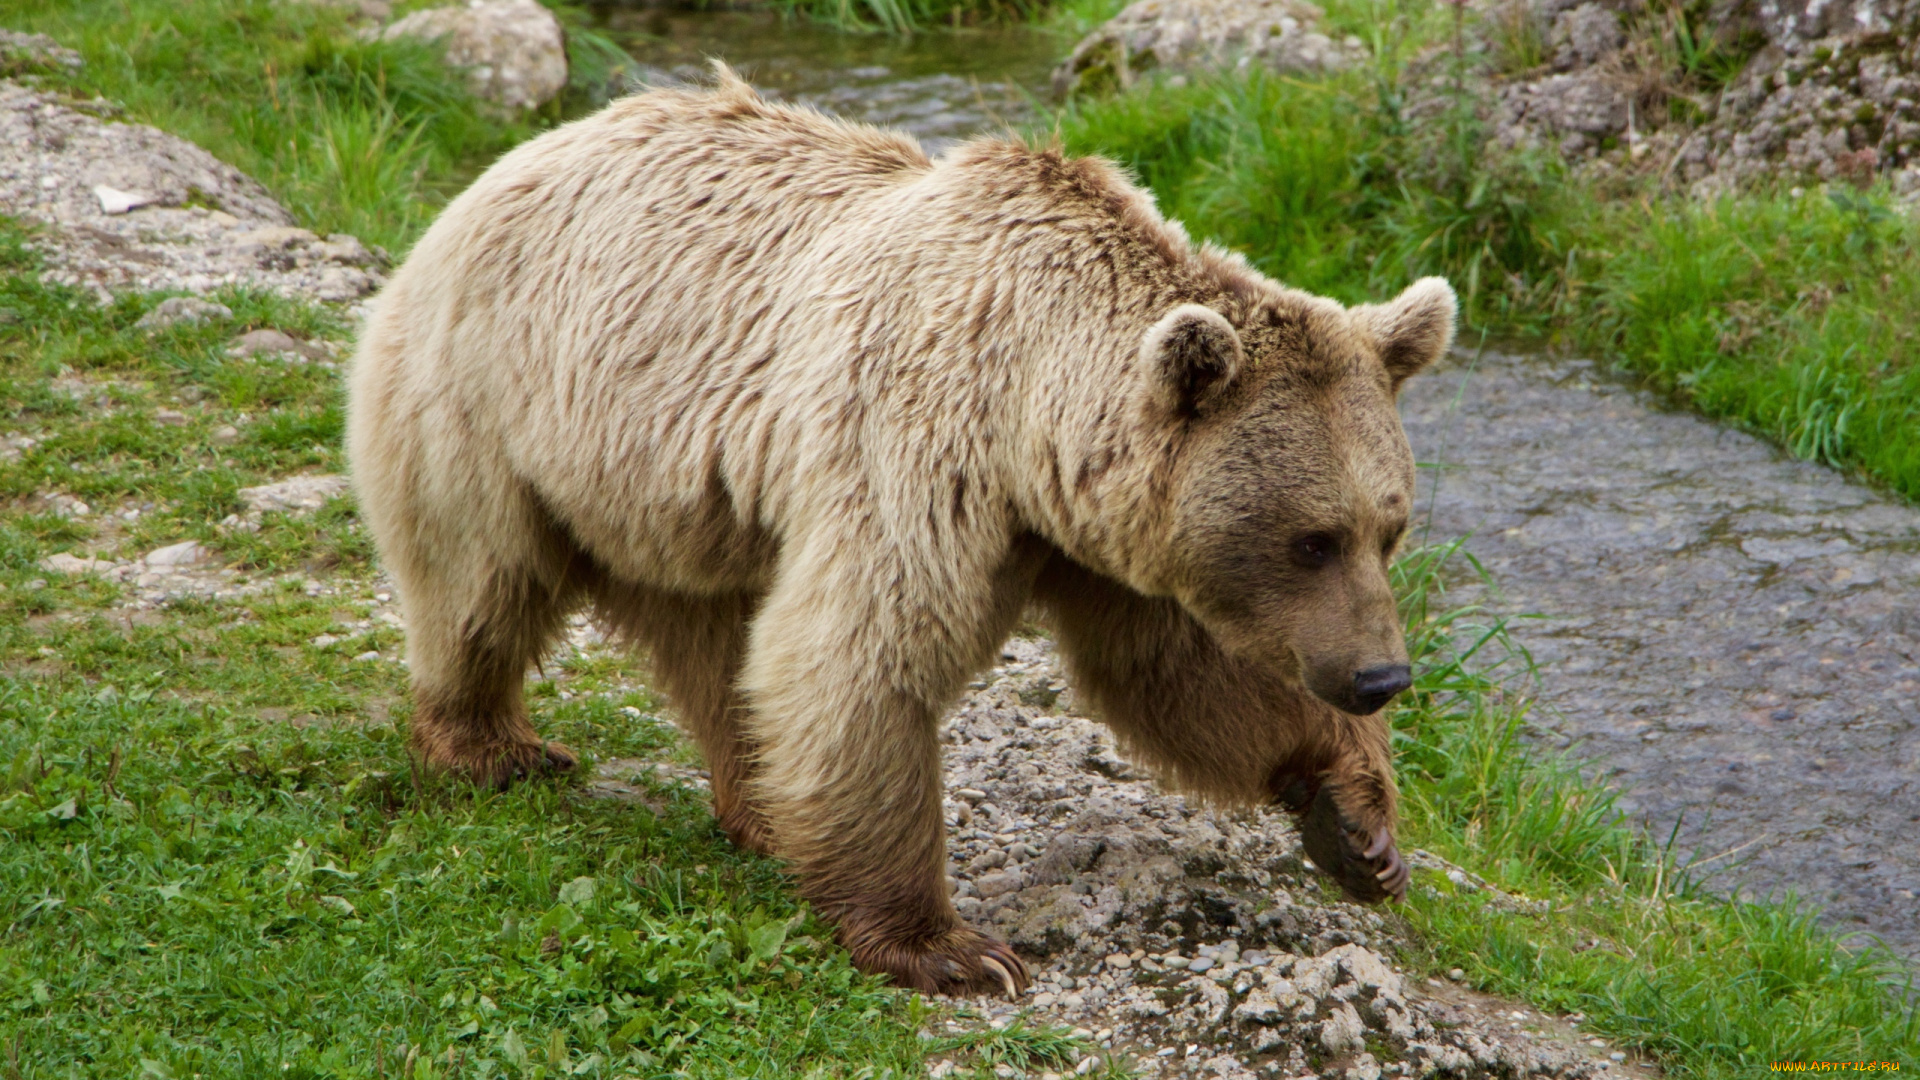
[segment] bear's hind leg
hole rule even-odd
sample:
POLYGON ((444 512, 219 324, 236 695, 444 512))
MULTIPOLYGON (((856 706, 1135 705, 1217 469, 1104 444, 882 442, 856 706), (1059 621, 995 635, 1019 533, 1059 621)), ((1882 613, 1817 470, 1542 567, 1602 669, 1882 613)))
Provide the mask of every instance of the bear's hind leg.
POLYGON ((388 557, 388 563, 405 602, 409 661, 415 706, 410 739, 414 751, 429 767, 467 777, 482 786, 501 787, 525 777, 571 770, 577 762, 569 747, 542 739, 531 724, 523 694, 525 674, 557 637, 565 616, 593 569, 551 528, 511 559, 478 557, 471 562, 388 557))
POLYGON ((600 589, 595 602, 602 616, 648 650, 653 673, 676 707, 681 723, 703 750, 711 776, 715 818, 735 845, 763 854, 772 854, 771 837, 765 817, 747 798, 754 751, 743 729, 747 707, 736 685, 746 644, 746 626, 753 610, 752 598, 742 593, 710 597, 665 592, 613 581, 600 589))

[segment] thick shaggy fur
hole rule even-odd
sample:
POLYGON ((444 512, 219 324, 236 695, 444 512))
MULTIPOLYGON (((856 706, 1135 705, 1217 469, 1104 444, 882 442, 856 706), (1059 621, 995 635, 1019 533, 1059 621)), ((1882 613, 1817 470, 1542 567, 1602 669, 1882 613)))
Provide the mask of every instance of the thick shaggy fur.
POLYGON ((785 857, 860 964, 927 991, 1023 983, 1020 960, 955 917, 945 887, 937 719, 1035 600, 1053 623, 1073 672, 1126 744, 1175 783, 1212 798, 1331 807, 1359 868, 1388 865, 1360 849, 1392 826, 1394 793, 1384 724, 1349 707, 1355 665, 1405 663, 1384 568, 1411 499, 1412 463, 1392 405, 1395 387, 1448 344, 1453 294, 1429 281, 1387 307, 1348 309, 1268 282, 1234 257, 1194 245, 1110 165, 1004 141, 976 140, 931 163, 911 140, 763 101, 723 68, 714 92, 658 91, 630 98, 514 150, 449 206, 380 296, 352 373, 349 445, 361 503, 405 603, 415 701, 412 741, 427 762, 492 784, 574 763, 530 727, 521 682, 574 607, 590 603, 639 642, 711 766, 717 816, 736 842, 785 857))

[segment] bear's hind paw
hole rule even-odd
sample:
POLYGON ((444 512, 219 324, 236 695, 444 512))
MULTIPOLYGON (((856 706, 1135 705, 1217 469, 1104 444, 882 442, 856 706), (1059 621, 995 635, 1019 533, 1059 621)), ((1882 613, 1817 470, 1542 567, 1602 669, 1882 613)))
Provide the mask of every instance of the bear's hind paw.
POLYGON ((565 744, 549 741, 486 745, 445 753, 424 755, 429 766, 467 779, 481 787, 504 789, 516 782, 537 777, 569 773, 577 767, 578 756, 565 744))

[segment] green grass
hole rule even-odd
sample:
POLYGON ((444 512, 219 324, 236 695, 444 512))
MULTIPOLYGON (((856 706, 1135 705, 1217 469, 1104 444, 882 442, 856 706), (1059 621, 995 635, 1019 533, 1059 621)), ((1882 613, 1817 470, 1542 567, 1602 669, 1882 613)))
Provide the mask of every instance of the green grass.
MULTIPOLYGON (((404 668, 358 654, 395 655, 402 633, 371 614, 381 587, 351 499, 337 499, 313 516, 268 515, 256 533, 222 526, 242 486, 340 466, 338 375, 321 365, 228 359, 224 342, 255 325, 330 341, 344 332, 329 312, 254 293, 223 293, 234 320, 148 335, 133 324, 159 297, 131 295, 103 308, 86 293, 39 283, 17 227, 1 221, 0 432, 38 440, 0 468, 0 1071, 12 1077, 187 1077, 922 1076, 931 1057, 956 1057, 982 1077, 1002 1063, 1057 1067, 1087 1051, 1058 1029, 949 1030, 946 1011, 859 974, 800 903, 777 863, 735 851, 714 826, 704 797, 678 785, 641 783, 644 806, 590 797, 576 786, 526 785, 498 795, 416 775, 404 751, 404 668), (63 550, 131 556, 190 535, 209 544, 248 592, 129 609, 126 585, 48 572, 40 560, 63 550), (95 511, 72 521, 47 513, 36 494, 77 494, 95 511), (186 418, 155 424, 161 408, 186 418)), ((691 760, 630 659, 598 649, 563 660, 530 693, 537 723, 588 756, 691 760)))
POLYGON ((1386 296, 1422 274, 1447 274, 1462 292, 1469 326, 1503 335, 1526 335, 1610 359, 1685 403, 1763 435, 1801 456, 1865 475, 1911 498, 1920 498, 1920 370, 1912 312, 1920 307, 1920 224, 1895 212, 1885 191, 1757 192, 1700 204, 1627 187, 1601 188, 1572 177, 1555 161, 1490 153, 1467 113, 1410 122, 1390 50, 1380 69, 1311 82, 1255 74, 1148 87, 1116 98, 1077 102, 1057 116, 1058 131, 1071 150, 1111 154, 1152 186, 1164 209, 1195 232, 1241 250, 1263 270, 1297 286, 1351 301, 1386 296))
MULTIPOLYGON (((370 615, 380 583, 350 499, 303 518, 270 514, 256 533, 222 526, 244 485, 339 466, 338 377, 324 366, 231 360, 223 342, 256 325, 329 341, 343 332, 327 312, 260 295, 224 294, 235 320, 147 335, 133 325, 158 297, 132 295, 102 308, 81 292, 40 284, 16 227, 0 230, 1 431, 37 438, 0 478, 0 1008, 0 1060, 24 1076, 612 1076, 918 1076, 930 1058, 959 1055, 982 1077, 1000 1063, 1042 1068, 1083 1051, 1060 1032, 1027 1028, 941 1035, 938 1011, 855 973, 773 863, 736 852, 715 829, 704 799, 674 785, 644 785, 645 807, 586 797, 578 788, 526 785, 498 796, 416 775, 402 749, 408 709, 400 666, 358 654, 396 655, 401 632, 370 615), (39 561, 59 551, 135 554, 188 535, 207 542, 253 591, 129 611, 123 585, 47 572, 39 561), (78 494, 96 513, 71 521, 46 512, 36 494, 78 494)), ((1676 881, 1666 854, 1621 823, 1608 795, 1523 743, 1524 704, 1502 694, 1503 670, 1468 661, 1506 640, 1442 596, 1448 548, 1415 551, 1398 568, 1421 682, 1397 715, 1408 841, 1472 868, 1511 892, 1552 900, 1552 914, 1513 914, 1422 870, 1408 915, 1431 949, 1411 963, 1467 967, 1486 988, 1589 1014, 1593 1028, 1654 1051, 1672 1073, 1734 1077, 1770 1057, 1913 1059, 1920 1027, 1883 987, 1884 957, 1843 952, 1802 913, 1717 900, 1676 881)), ((536 722, 589 757, 692 761, 632 662, 613 651, 571 656, 532 689, 536 722)))
MULTIPOLYGON (((234 321, 146 335, 132 325, 159 298, 130 295, 109 306, 36 281, 15 227, 0 228, 0 426, 39 441, 0 469, 0 921, 0 1066, 24 1076, 547 1075, 635 1070, 644 1075, 915 1075, 930 1053, 964 1052, 975 1067, 1064 1058, 1060 1033, 1024 1030, 928 1041, 925 1007, 853 973, 772 865, 731 851, 696 798, 660 785, 644 810, 535 786, 496 796, 414 778, 399 745, 407 710, 397 666, 348 657, 398 646, 398 631, 364 619, 376 586, 370 548, 348 499, 308 517, 269 516, 256 533, 222 527, 244 485, 340 466, 338 380, 326 367, 230 361, 223 342, 253 326, 336 340, 345 332, 327 312, 259 294, 225 294, 234 321), (130 614, 120 585, 47 573, 39 560, 66 549, 138 552, 188 536, 210 544, 259 591, 130 614), (83 498, 97 513, 70 521, 31 499, 55 491, 83 498)), ((1350 300, 1377 297, 1428 271, 1455 277, 1477 326, 1539 334, 1618 358, 1709 413, 1732 418, 1793 448, 1920 494, 1911 338, 1916 236, 1878 194, 1759 195, 1702 207, 1581 190, 1550 163, 1484 158, 1463 113, 1443 123, 1406 121, 1392 59, 1435 29, 1434 9, 1409 0, 1395 7, 1333 6, 1333 26, 1373 36, 1388 63, 1331 82, 1236 78, 1080 104, 1060 118, 1067 143, 1120 156, 1152 184, 1168 211, 1292 283, 1350 300)), ((1401 566, 1422 683, 1397 715, 1410 839, 1554 910, 1517 915, 1425 872, 1409 914, 1440 966, 1463 965, 1486 987, 1591 1016, 1594 1027, 1656 1052, 1669 1071, 1704 1078, 1750 1073, 1771 1057, 1920 1059, 1916 1017, 1887 991, 1884 956, 1842 951, 1804 912, 1721 901, 1674 877, 1668 852, 1622 825, 1607 795, 1524 742, 1525 706, 1462 654, 1503 641, 1440 603, 1437 554, 1401 566)), ((46 30, 88 56, 79 76, 42 73, 73 93, 102 93, 259 176, 309 225, 404 249, 450 190, 537 124, 488 121, 425 50, 357 43, 326 7, 203 0, 22 0, 5 13, 10 28, 46 30)), ((538 721, 592 757, 688 755, 655 715, 643 672, 612 654, 572 660, 533 695, 538 721)), ((575 36, 577 80, 586 94, 618 59, 575 36)), ((960 9, 898 8, 929 24, 960 9)), ((1105 0, 1057 8, 1092 22, 1105 0)))

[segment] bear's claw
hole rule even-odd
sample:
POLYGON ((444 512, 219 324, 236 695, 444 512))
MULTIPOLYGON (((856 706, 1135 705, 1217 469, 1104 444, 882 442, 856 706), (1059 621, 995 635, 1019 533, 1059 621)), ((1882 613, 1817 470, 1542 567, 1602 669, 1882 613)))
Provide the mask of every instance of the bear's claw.
POLYGON ((1391 830, 1383 825, 1369 832, 1353 827, 1338 808, 1329 787, 1321 786, 1299 822, 1303 845, 1309 858, 1340 885, 1344 894, 1355 902, 1376 903, 1385 900, 1404 900, 1410 874, 1395 845, 1391 830))
POLYGON ((1014 977, 1001 963, 991 956, 981 956, 981 965, 990 972, 998 977, 1006 994, 1009 999, 1018 999, 1019 993, 1014 977))
POLYGON ((1363 859, 1375 865, 1384 864, 1374 875, 1391 898, 1397 901, 1404 900, 1411 872, 1398 852, 1391 831, 1383 827, 1375 831, 1372 842, 1362 854, 1363 859))
MULTIPOLYGON (((857 932, 849 943, 855 965, 863 970, 891 975, 896 985, 926 993, 960 995, 1000 992, 1012 999, 1020 996, 1032 982, 1027 967, 1007 945, 966 927, 958 927, 922 944, 879 943, 861 944, 857 932)), ((843 941, 849 936, 843 926, 843 941)))
POLYGON ((558 742, 542 741, 483 746, 463 751, 425 754, 429 765, 453 774, 465 777, 478 786, 502 790, 516 782, 534 777, 571 772, 578 764, 577 756, 570 748, 558 742))

